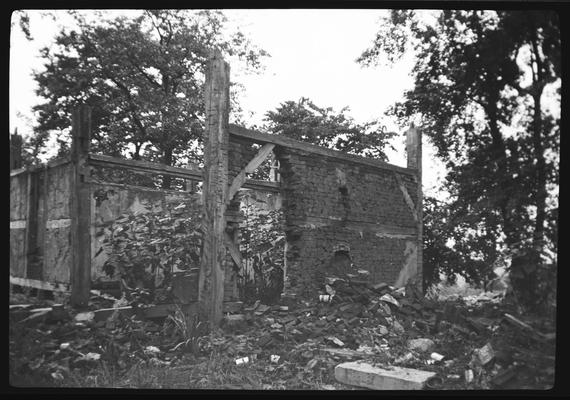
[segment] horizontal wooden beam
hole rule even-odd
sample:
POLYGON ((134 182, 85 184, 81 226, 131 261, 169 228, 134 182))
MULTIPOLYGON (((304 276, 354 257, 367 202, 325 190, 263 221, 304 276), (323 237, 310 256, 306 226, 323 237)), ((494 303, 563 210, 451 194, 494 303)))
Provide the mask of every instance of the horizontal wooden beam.
POLYGON ((69 285, 58 283, 53 283, 37 280, 18 277, 10 276, 10 284, 26 287, 49 291, 68 292, 69 290, 69 285))
POLYGON ((414 175, 418 172, 414 169, 405 168, 394 165, 378 160, 358 156, 335 150, 329 149, 293 139, 285 136, 264 133, 244 128, 234 124, 230 124, 229 129, 230 135, 262 144, 271 143, 280 146, 333 158, 381 169, 391 170, 410 175, 414 175))
POLYGON ((182 190, 178 190, 157 188, 153 188, 144 186, 121 183, 102 181, 98 179, 90 178, 84 180, 85 182, 95 186, 108 186, 115 187, 126 190, 133 190, 137 191, 150 192, 172 194, 176 195, 178 194, 182 195, 188 192, 182 190))
POLYGON ((17 169, 10 171, 10 176, 13 177, 24 173, 31 172, 35 172, 40 170, 44 170, 48 168, 54 168, 72 162, 69 156, 64 157, 49 161, 46 165, 36 166, 28 166, 17 169))
POLYGON ((126 168, 139 171, 148 172, 156 174, 161 174, 188 179, 202 180, 202 170, 196 166, 190 166, 187 168, 175 167, 146 161, 136 160, 128 160, 104 155, 94 154, 89 154, 89 164, 102 167, 113 167, 126 168))
POLYGON ((280 182, 264 181, 263 180, 247 179, 243 186, 245 188, 256 190, 274 192, 279 193, 281 186, 280 182))
MULTIPOLYGON (((154 163, 148 163, 152 165, 148 169, 147 162, 143 162, 135 160, 127 160, 101 155, 89 154, 89 160, 90 164, 105 167, 111 167, 116 166, 141 171, 148 172, 163 173, 180 177, 185 179, 189 179, 202 181, 203 177, 201 172, 194 169, 189 169, 176 167, 166 166, 154 163), (166 168, 169 172, 160 172, 154 166, 162 167, 166 168)), ((253 179, 247 179, 243 186, 245 188, 275 192, 279 192, 280 188, 280 183, 253 179)), ((153 189, 140 186, 101 181, 90 178, 86 181, 93 184, 112 185, 135 189, 153 190, 161 192, 169 190, 161 189, 153 189)))

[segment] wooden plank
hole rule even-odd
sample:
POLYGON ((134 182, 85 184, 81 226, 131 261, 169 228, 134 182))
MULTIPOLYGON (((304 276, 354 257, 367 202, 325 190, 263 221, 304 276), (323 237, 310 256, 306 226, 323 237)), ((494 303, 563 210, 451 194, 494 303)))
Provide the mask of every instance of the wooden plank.
POLYGON ((243 188, 253 189, 255 190, 272 192, 279 193, 281 186, 280 182, 262 181, 264 180, 247 179, 243 185, 243 188))
POLYGON ((229 109, 229 78, 230 66, 223 60, 220 50, 215 50, 211 55, 206 73, 205 94, 205 102, 206 128, 204 132, 204 147, 203 212, 204 216, 202 226, 204 235, 201 257, 199 283, 199 312, 202 318, 207 318, 210 329, 214 329, 220 324, 222 317, 222 307, 224 296, 224 266, 226 254, 224 243, 225 220, 228 168, 228 156, 229 138, 228 131, 229 109))
POLYGON ((377 160, 350 154, 335 150, 325 148, 290 138, 285 136, 269 134, 264 133, 244 128, 234 124, 230 124, 229 127, 230 134, 241 138, 248 139, 254 142, 263 144, 268 143, 272 143, 276 145, 306 152, 334 158, 380 169, 386 169, 410 175, 416 175, 416 169, 405 168, 401 167, 377 160))
POLYGON ((186 168, 170 166, 152 162, 137 160, 128 160, 104 155, 94 154, 89 154, 89 162, 91 165, 103 167, 114 167, 123 168, 146 172, 157 174, 161 174, 188 179, 191 178, 200 180, 203 178, 201 169, 197 166, 190 165, 186 168))
POLYGON ((23 275, 24 277, 28 278, 28 273, 30 246, 30 223, 29 219, 33 212, 32 200, 33 186, 33 175, 35 175, 31 172, 26 175, 26 207, 25 211, 26 225, 24 244, 23 264, 24 268, 23 275))
POLYGON ((18 277, 10 276, 10 284, 16 285, 24 287, 28 287, 42 290, 64 292, 68 292, 68 286, 64 284, 57 283, 53 283, 31 279, 24 278, 18 277))
POLYGON ((10 172, 10 177, 14 177, 22 174, 28 172, 29 168, 25 167, 23 167, 18 169, 12 170, 10 172))
POLYGON ((26 269, 26 278, 38 279, 41 278, 41 266, 38 265, 40 251, 38 241, 38 228, 39 222, 38 218, 40 190, 40 178, 41 170, 36 170, 38 171, 31 172, 28 177, 30 185, 30 190, 28 196, 27 234, 26 269))
POLYGON ((87 306, 90 296, 91 272, 91 249, 90 226, 91 204, 89 185, 85 181, 85 177, 89 175, 88 157, 90 142, 91 118, 91 109, 87 106, 82 106, 74 110, 73 117, 71 154, 73 165, 70 205, 71 215, 71 281, 72 285, 71 304, 76 307, 83 307, 87 306))
POLYGON ((427 380, 437 375, 436 372, 423 371, 414 369, 397 367, 392 367, 388 369, 379 368, 363 362, 348 362, 335 366, 335 376, 336 380, 342 383, 354 386, 364 387, 376 390, 419 390, 423 389, 427 380))
POLYGON ((395 172, 394 174, 400 189, 403 194, 405 201, 409 208, 416 223, 419 221, 417 214, 417 210, 410 195, 409 194, 399 174, 395 172))
POLYGON ((248 173, 252 173, 264 162, 275 146, 274 144, 267 143, 260 148, 258 152, 248 164, 238 174, 233 180, 229 188, 228 193, 226 199, 227 205, 232 200, 235 195, 245 182, 248 173))
MULTIPOLYGON (((151 306, 143 309, 141 317, 146 318, 163 318, 173 314, 178 310, 180 310, 185 314, 191 314, 195 313, 196 303, 192 303, 188 304, 160 304, 151 306)), ((137 314, 135 309, 131 306, 123 306, 125 307, 109 308, 95 310, 93 319, 95 322, 104 321, 111 317, 116 311, 121 315, 129 317, 137 314)))

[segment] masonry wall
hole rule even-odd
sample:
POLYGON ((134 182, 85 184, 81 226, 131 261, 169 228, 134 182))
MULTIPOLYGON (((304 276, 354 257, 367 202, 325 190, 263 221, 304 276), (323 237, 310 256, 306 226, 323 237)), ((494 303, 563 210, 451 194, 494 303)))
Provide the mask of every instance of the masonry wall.
MULTIPOLYGON (((317 288, 322 286, 325 277, 347 274, 357 275, 359 270, 369 271, 369 278, 373 282, 385 282, 391 285, 403 286, 409 278, 420 278, 422 274, 417 269, 417 225, 397 181, 394 171, 296 150, 280 147, 276 151, 281 166, 283 205, 285 211, 287 244, 287 276, 292 290, 302 295, 314 295, 317 288), (338 263, 339 255, 351 257, 349 263, 338 263)), ((416 177, 409 174, 400 173, 401 179, 413 202, 417 202, 417 188, 416 177)))

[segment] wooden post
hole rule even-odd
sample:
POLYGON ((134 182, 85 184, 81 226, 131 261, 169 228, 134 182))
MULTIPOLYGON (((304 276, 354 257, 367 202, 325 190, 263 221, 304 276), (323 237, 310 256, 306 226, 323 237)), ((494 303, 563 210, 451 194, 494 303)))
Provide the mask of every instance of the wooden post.
POLYGON ((39 209, 40 185, 41 170, 29 171, 28 176, 28 199, 26 232, 27 236, 26 243, 26 270, 25 277, 32 279, 41 279, 41 267, 39 264, 39 254, 40 250, 38 244, 38 213, 39 209))
POLYGON ((91 118, 91 109, 87 106, 82 106, 74 110, 72 118, 72 139, 71 154, 73 169, 71 180, 71 197, 70 201, 71 223, 71 304, 76 307, 84 307, 88 305, 90 295, 91 273, 91 251, 90 228, 90 196, 89 187, 85 178, 89 176, 88 157, 90 142, 91 118))
POLYGON ((206 74, 205 95, 206 127, 204 135, 204 161, 203 200, 203 229, 204 235, 199 280, 199 311, 202 318, 207 318, 211 329, 218 326, 222 317, 222 308, 224 296, 224 266, 226 255, 226 249, 224 243, 226 199, 228 188, 229 104, 229 64, 224 61, 220 52, 216 51, 211 54, 206 74))
POLYGON ((418 282, 423 292, 423 202, 422 179, 422 138, 421 131, 412 124, 406 135, 407 168, 417 169, 417 190, 416 213, 418 225, 417 254, 417 258, 418 262, 417 266, 418 282))
POLYGON ((22 138, 15 129, 15 133, 11 135, 10 146, 10 170, 18 169, 22 167, 22 138))

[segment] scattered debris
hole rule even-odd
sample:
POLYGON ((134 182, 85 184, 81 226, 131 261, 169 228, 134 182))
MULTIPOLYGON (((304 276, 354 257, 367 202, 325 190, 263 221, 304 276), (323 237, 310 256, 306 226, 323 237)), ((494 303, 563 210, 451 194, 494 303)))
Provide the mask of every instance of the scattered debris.
POLYGON ((146 346, 144 350, 144 354, 151 356, 154 356, 160 353, 161 352, 160 349, 154 346, 146 346))
POLYGON ((249 357, 243 357, 235 360, 236 365, 241 365, 249 363, 250 361, 249 357))
POLYGON ((95 317, 95 313, 91 311, 87 312, 81 312, 75 315, 74 320, 77 322, 89 322, 93 321, 95 317))
POLYGON ((411 360, 414 359, 414 355, 410 352, 398 358, 393 362, 396 364, 402 364, 411 360))
POLYGON ((525 330, 537 338, 548 341, 556 339, 556 333, 551 333, 545 334, 538 331, 528 324, 505 312, 504 316, 508 321, 525 330))
POLYGON ((408 342, 408 349, 423 352, 428 352, 434 347, 435 343, 431 339, 423 338, 419 338, 417 339, 413 339, 408 342))
POLYGON ((319 295, 319 301, 324 302, 330 302, 332 298, 330 295, 319 295))
POLYGON ((398 301, 392 296, 389 294, 384 294, 384 295, 380 297, 380 300, 387 302, 394 305, 398 307, 400 307, 400 305, 398 301))
POLYGON ((494 351, 490 343, 487 343, 486 345, 481 348, 474 351, 474 359, 476 363, 482 366, 486 366, 488 364, 494 359, 495 355, 494 356, 494 351))
MULTIPOLYGON (((114 301, 115 308, 90 309, 74 316, 60 304, 51 307, 18 305, 10 307, 10 321, 22 320, 38 314, 36 329, 24 328, 46 346, 46 350, 20 362, 20 371, 37 371, 54 380, 67 379, 67 373, 74 368, 94 369, 98 361, 113 364, 117 370, 124 371, 137 362, 163 367, 187 363, 187 357, 202 357, 212 354, 228 358, 229 363, 271 373, 278 371, 284 380, 299 382, 311 381, 309 375, 323 379, 331 375, 339 363, 356 362, 391 372, 420 367, 420 373, 437 373, 438 377, 424 381, 423 386, 430 389, 453 386, 472 389, 526 386, 533 375, 524 375, 525 371, 535 371, 544 387, 554 380, 553 358, 528 347, 527 335, 519 341, 520 331, 541 333, 527 323, 504 315, 509 308, 495 308, 490 304, 483 310, 473 306, 471 313, 467 314, 467 307, 459 301, 440 304, 424 297, 411 287, 395 289, 386 284, 372 284, 349 276, 327 278, 319 290, 332 301, 319 303, 318 299, 293 299, 285 305, 280 304, 266 305, 257 300, 254 305, 235 307, 241 312, 225 314, 223 329, 206 336, 188 328, 180 318, 148 319, 147 307, 141 312, 123 302, 114 301), (472 347, 482 339, 488 341, 484 347, 474 349, 471 358, 463 352, 466 347, 472 347), (445 355, 432 351, 445 348, 445 355), (421 371, 421 365, 429 365, 428 371, 421 371), (226 326, 241 327, 227 331, 226 326), (506 340, 502 339, 505 334, 512 335, 506 340)), ((419 383, 405 383, 404 375, 393 377, 369 375, 369 382, 386 387, 393 384, 390 380, 402 380, 398 387, 419 383)), ((547 330, 553 327, 535 318, 532 325, 547 330)), ((553 344, 547 340, 540 340, 535 345, 549 349, 553 344)), ((97 304, 107 305, 112 300, 96 297, 97 304)), ((162 306, 160 313, 173 313, 173 309, 162 306)), ((261 388, 268 382, 257 382, 250 385, 261 388)), ((343 389, 340 382, 331 388, 343 389)))
POLYGON ((342 341, 335 337, 328 337, 325 339, 331 342, 340 347, 344 347, 346 345, 342 341))

